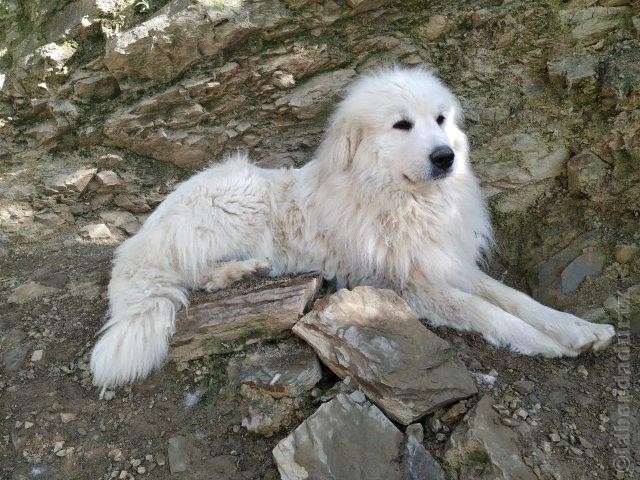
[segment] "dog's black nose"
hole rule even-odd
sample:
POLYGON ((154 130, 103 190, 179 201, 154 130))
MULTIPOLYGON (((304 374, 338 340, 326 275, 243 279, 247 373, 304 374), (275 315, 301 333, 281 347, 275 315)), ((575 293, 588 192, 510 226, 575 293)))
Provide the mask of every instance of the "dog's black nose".
POLYGON ((446 146, 439 146, 441 147, 436 147, 430 155, 430 161, 438 168, 442 170, 448 170, 452 166, 454 159, 455 154, 452 149, 446 146))

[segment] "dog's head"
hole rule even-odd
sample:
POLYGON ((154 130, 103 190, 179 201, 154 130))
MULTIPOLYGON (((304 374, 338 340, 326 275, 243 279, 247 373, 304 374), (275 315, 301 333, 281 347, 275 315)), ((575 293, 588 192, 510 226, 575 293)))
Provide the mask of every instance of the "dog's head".
POLYGON ((465 136, 458 126, 460 119, 460 105, 452 93, 430 73, 419 69, 403 69, 395 68, 364 76, 351 86, 346 97, 340 104, 331 119, 327 135, 322 144, 318 157, 331 170, 349 170, 367 177, 366 181, 389 184, 408 190, 419 189, 467 169, 468 144, 465 136))

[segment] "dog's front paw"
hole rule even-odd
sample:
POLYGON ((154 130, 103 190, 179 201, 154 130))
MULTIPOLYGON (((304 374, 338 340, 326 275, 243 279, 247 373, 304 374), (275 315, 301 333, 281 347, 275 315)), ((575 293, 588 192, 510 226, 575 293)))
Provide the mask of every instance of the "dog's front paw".
POLYGON ((111 387, 132 382, 136 380, 144 378, 163 364, 167 356, 169 344, 167 335, 162 332, 157 332, 155 326, 139 322, 124 321, 112 324, 103 334, 94 347, 91 356, 90 364, 94 385, 102 387, 111 387))
POLYGON ((597 340, 591 345, 591 349, 595 351, 603 349, 607 347, 611 343, 613 338, 615 335, 615 329, 612 325, 606 324, 599 325, 593 324, 595 327, 599 327, 595 333, 597 340))
POLYGON ((563 322, 556 331, 554 337, 563 345, 577 352, 583 352, 589 350, 597 351, 606 348, 611 342, 616 331, 612 325, 591 323, 569 314, 566 314, 563 322))

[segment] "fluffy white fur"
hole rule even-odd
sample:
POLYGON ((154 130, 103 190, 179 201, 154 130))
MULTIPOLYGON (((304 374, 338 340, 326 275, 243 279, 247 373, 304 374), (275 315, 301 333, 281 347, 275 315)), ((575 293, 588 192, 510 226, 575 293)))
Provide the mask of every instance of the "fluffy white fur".
POLYGON ((458 127, 460 108, 452 93, 430 74, 421 70, 390 69, 359 79, 333 114, 325 137, 313 160, 300 169, 266 170, 251 164, 244 155, 236 155, 197 174, 173 191, 146 222, 139 233, 118 247, 109 289, 110 313, 90 360, 95 385, 112 386, 143 378, 165 362, 177 310, 187 305, 187 291, 198 288, 216 290, 257 271, 267 271, 271 275, 318 270, 341 287, 368 285, 392 288, 406 300, 418 315, 434 324, 480 332, 489 343, 528 355, 573 356, 587 349, 606 347, 614 333, 612 326, 592 324, 570 314, 553 310, 487 276, 477 266, 483 251, 491 245, 492 232, 478 183, 469 166, 467 139, 458 127), (442 178, 428 159, 433 149, 448 145, 456 155, 449 174, 442 178), (412 122, 411 130, 393 128, 400 119, 412 122))

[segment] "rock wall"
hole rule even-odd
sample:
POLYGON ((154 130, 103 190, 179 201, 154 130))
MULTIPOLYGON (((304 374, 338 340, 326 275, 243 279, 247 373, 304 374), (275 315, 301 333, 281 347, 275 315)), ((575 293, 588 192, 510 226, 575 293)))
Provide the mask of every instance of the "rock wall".
POLYGON ((512 281, 525 278, 534 294, 547 302, 601 319, 606 297, 640 283, 640 263, 633 247, 640 239, 640 4, 627 0, 604 0, 475 2, 355 0, 171 0, 7 0, 0 9, 0 249, 8 252, 59 236, 69 242, 117 242, 136 231, 146 214, 182 177, 233 150, 246 149, 258 163, 268 166, 300 165, 309 159, 321 136, 328 112, 340 97, 344 86, 360 72, 391 63, 425 66, 435 71, 458 95, 464 107, 475 167, 489 198, 498 234, 494 271, 512 281))

